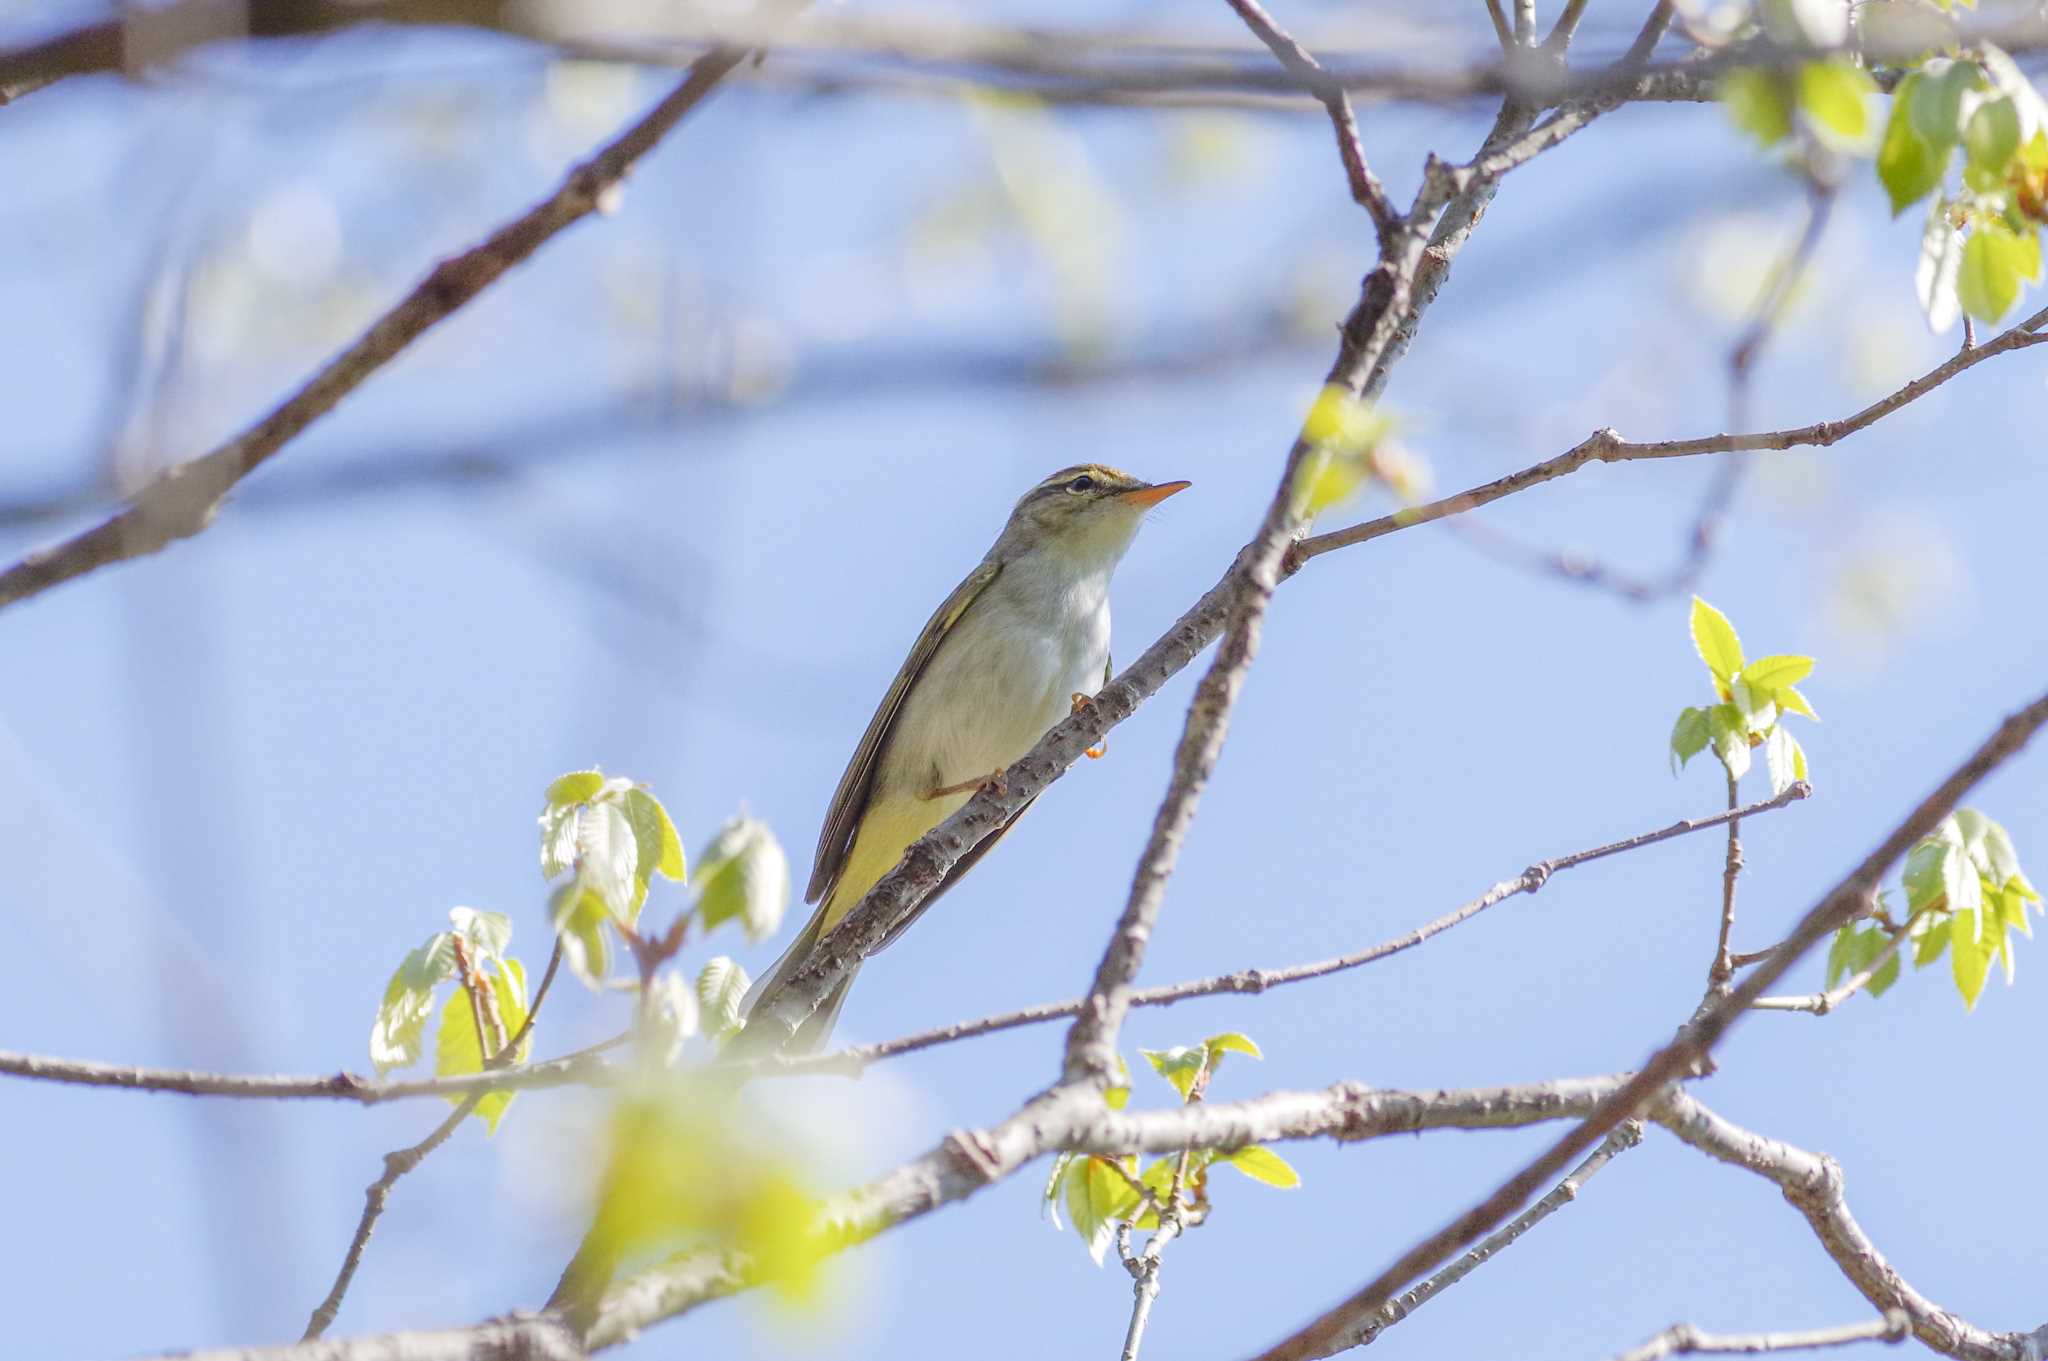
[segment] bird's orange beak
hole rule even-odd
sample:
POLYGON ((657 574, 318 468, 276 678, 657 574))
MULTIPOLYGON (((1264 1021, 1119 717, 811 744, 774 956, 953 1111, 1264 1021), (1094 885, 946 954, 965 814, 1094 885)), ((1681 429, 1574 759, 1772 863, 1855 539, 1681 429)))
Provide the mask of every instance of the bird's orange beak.
POLYGON ((1191 483, 1185 480, 1179 480, 1145 487, 1122 493, 1122 499, 1129 503, 1144 507, 1150 507, 1189 487, 1191 483))

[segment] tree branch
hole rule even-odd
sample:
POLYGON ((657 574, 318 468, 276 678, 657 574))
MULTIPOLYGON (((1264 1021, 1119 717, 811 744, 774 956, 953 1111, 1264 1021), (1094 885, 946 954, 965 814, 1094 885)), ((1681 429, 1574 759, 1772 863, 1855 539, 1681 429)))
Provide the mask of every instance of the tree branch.
POLYGON ((1255 0, 1227 0, 1233 10, 1280 61, 1324 105, 1330 119, 1353 199, 1371 215, 1384 249, 1402 220, 1368 163, 1349 95, 1341 86, 1333 85, 1312 54, 1277 25, 1255 0))
MULTIPOLYGON (((1727 825, 1726 850, 1724 862, 1722 903, 1717 947, 1709 969, 1708 982, 1709 990, 1717 990, 1726 986, 1733 974, 1730 952, 1730 943, 1733 930, 1737 880, 1744 863, 1739 833, 1740 816, 1730 816, 1727 825)), ((1728 806, 1732 813, 1739 807, 1739 797, 1736 775, 1726 771, 1728 806)))
POLYGON ((1988 358, 2048 341, 2039 329, 2048 322, 2048 309, 2041 310, 1981 346, 1959 354, 1847 418, 1788 429, 1749 434, 1722 434, 1670 441, 1638 442, 1624 441, 1613 429, 1600 429, 1563 454, 1457 494, 1356 525, 1304 539, 1289 554, 1288 565, 1291 571, 1322 554, 1463 512, 1576 472, 1587 465, 1810 446, 1827 447, 1880 421, 1988 358))
MULTIPOLYGON (((56 546, 31 554, 0 573, 0 609, 104 566, 147 554, 204 530, 231 489, 421 335, 453 313, 567 227, 612 203, 627 173, 747 55, 745 49, 719 48, 696 60, 683 81, 645 115, 569 174, 555 193, 475 247, 439 263, 420 284, 270 414, 215 450, 175 467, 136 495, 126 510, 56 546)), ((9 68, 0 61, 0 83, 9 68)))
POLYGON ((1376 1318, 1362 1325, 1351 1346, 1369 1346, 1385 1329, 1394 1325, 1445 1289, 1459 1281, 1555 1211, 1575 1199, 1584 1184, 1618 1154, 1639 1144, 1643 1133, 1640 1121, 1630 1120, 1622 1123, 1548 1194, 1460 1258, 1409 1291, 1384 1305, 1376 1318))
MULTIPOLYGON (((1810 796, 1810 786, 1800 781, 1774 797, 1737 810, 1677 822, 1618 842, 1541 861, 1455 909, 1404 934, 1359 951, 1320 961, 1275 968, 1253 968, 1131 992, 1131 1007, 1165 1006, 1192 998, 1224 994, 1260 994, 1270 988, 1326 976, 1366 965, 1409 949, 1512 896, 1537 892, 1555 874, 1590 862, 1726 823, 1737 817, 1756 817, 1810 796)), ((1078 1014, 1085 998, 1038 1005, 919 1032, 893 1040, 812 1056, 774 1057, 748 1062, 744 1067, 767 1075, 833 1073, 856 1076, 872 1063, 943 1044, 1078 1014)))
POLYGON ((358 1268, 370 1238, 395 1183, 441 1146, 476 1108, 486 1093, 476 1092, 465 1098, 460 1105, 418 1144, 384 1155, 384 1172, 366 1188, 364 1209, 329 1292, 312 1314, 300 1341, 307 1342, 319 1339, 334 1320, 358 1268))
POLYGON ((1948 815, 1971 787, 2018 751, 2048 719, 2048 694, 2010 716, 1852 871, 1810 910, 1780 948, 1730 991, 1707 1004, 1618 1092, 1601 1102, 1599 1109, 1475 1206, 1415 1246, 1353 1296, 1260 1355, 1262 1361, 1295 1361, 1330 1354, 1347 1318, 1369 1316, 1410 1281, 1437 1266, 1515 1212, 1545 1182, 1557 1175, 1615 1126, 1644 1107, 1659 1090, 1709 1056, 1729 1027, 1815 943, 1863 910, 1885 870, 1948 815))
POLYGON ((1892 959, 1910 936, 1914 923, 1934 910, 1930 905, 1890 932, 1890 940, 1863 969, 1845 979, 1838 986, 1819 993, 1805 996, 1759 997, 1751 1009, 1810 1013, 1816 1016, 1828 1015, 1862 988, 1892 959))
POLYGON ((1671 1356, 1694 1353, 1729 1353, 1754 1354, 1779 1351, 1817 1349, 1877 1340, 1895 1343, 1909 1337, 1909 1320, 1902 1311, 1889 1311, 1884 1317, 1862 1323, 1806 1331, 1720 1335, 1703 1332, 1690 1323, 1678 1323, 1616 1358, 1616 1361, 1658 1361, 1671 1356))

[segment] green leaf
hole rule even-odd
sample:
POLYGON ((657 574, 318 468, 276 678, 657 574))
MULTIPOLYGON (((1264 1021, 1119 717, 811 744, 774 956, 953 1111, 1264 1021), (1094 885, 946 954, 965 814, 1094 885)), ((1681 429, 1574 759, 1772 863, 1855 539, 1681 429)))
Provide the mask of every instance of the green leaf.
POLYGON ((1902 83, 1894 99, 1906 105, 1912 131, 1935 152, 1945 155, 1961 136, 1960 110, 1964 95, 1978 84, 1978 69, 1970 63, 1937 58, 1926 63, 1920 71, 1902 83))
POLYGON ((762 940, 776 932, 789 902, 790 882, 788 862, 778 842, 766 824, 741 814, 726 822, 699 858, 696 879, 699 894, 696 909, 706 932, 729 920, 739 920, 750 941, 762 940))
POLYGON ((1772 729, 1778 719, 1778 708, 1771 692, 1754 687, 1738 675, 1730 685, 1730 703, 1741 718, 1746 733, 1751 736, 1760 736, 1772 729))
POLYGON ((639 854, 637 842, 622 806, 610 801, 588 805, 579 818, 576 837, 579 879, 585 887, 594 892, 618 920, 629 925, 636 921, 645 889, 637 875, 639 854))
POLYGON ((587 802, 596 796, 604 786, 605 778, 599 770, 592 769, 564 774, 549 785, 544 796, 547 803, 552 807, 572 806, 587 802))
POLYGON ((1782 793, 1803 776, 1802 764, 1796 741, 1781 724, 1772 728, 1764 745, 1766 763, 1773 797, 1782 793))
POLYGON ((1898 216, 1907 206, 1931 193, 1941 183, 1947 163, 1946 148, 1937 149, 1915 130, 1909 109, 1909 92, 1922 77, 1917 75, 1908 76, 1894 95, 1891 112, 1876 158, 1877 172, 1890 200, 1893 216, 1898 216))
POLYGON ((609 971, 609 948, 606 927, 612 916, 602 898, 579 882, 571 882, 557 889, 551 901, 550 912, 551 924, 563 948, 563 959, 583 982, 594 989, 602 987, 609 971))
POLYGON ((1987 322, 1997 322, 2010 310, 2019 295, 2023 281, 2039 280, 2041 270, 2038 238, 2030 232, 2023 236, 1997 220, 1979 221, 1964 244, 1956 284, 1959 303, 1968 314, 1987 322))
POLYGON ((1916 969, 1923 968, 1938 960, 1948 948, 1950 934, 1949 922, 1943 914, 1935 913, 1921 919, 1924 925, 1916 927, 1914 961, 1916 969))
POLYGON ((1802 747, 1797 738, 1788 733, 1787 738, 1792 754, 1792 774, 1795 781, 1807 781, 1810 777, 1808 762, 1802 747))
POLYGON ((448 933, 438 933, 406 955, 389 980, 374 1023, 369 1046, 371 1060, 380 1074, 414 1063, 421 1055, 425 1022, 432 1011, 434 990, 439 983, 454 975, 453 953, 448 949, 448 933))
POLYGON ((1924 229, 1915 269, 1915 290, 1932 332, 1942 334, 1954 326, 1960 314, 1958 284, 1964 247, 1962 235, 1952 213, 1952 207, 1945 198, 1937 197, 1932 203, 1924 229))
POLYGON ((1103 1098, 1106 1106, 1112 1110, 1122 1110, 1127 1107, 1131 1093, 1130 1071, 1127 1062, 1120 1053, 1116 1057, 1116 1061, 1120 1080, 1103 1088, 1103 1098))
POLYGON ((456 907, 449 911, 455 934, 461 937, 475 959, 495 959, 503 956, 512 935, 512 921, 506 914, 483 911, 466 907, 456 907))
POLYGON ((1278 1155, 1263 1147, 1249 1146, 1222 1154, 1220 1161, 1226 1163, 1250 1178, 1272 1186, 1289 1189, 1299 1187, 1301 1180, 1294 1168, 1278 1155))
POLYGON ((1199 1078, 1209 1061, 1209 1053, 1205 1046, 1178 1046, 1167 1050, 1140 1049, 1141 1053, 1159 1074, 1171 1084, 1185 1103, 1199 1078))
POLYGON ((1951 917, 1949 933, 1953 978, 1968 1010, 1973 1010, 1987 980, 1991 960, 1989 945, 1979 937, 1977 914, 1957 912, 1951 917))
MULTIPOLYGON (((483 1054, 479 1047, 475 1010, 467 989, 459 985, 450 992, 440 1013, 436 1047, 436 1077, 469 1075, 483 1071, 483 1054)), ((493 960, 480 968, 490 989, 507 1038, 517 1033, 527 1015, 527 992, 523 966, 515 959, 493 960)), ((493 1134, 516 1093, 508 1090, 488 1093, 477 1104, 473 1113, 485 1123, 488 1134, 493 1134)), ((466 1101, 464 1096, 450 1095, 444 1098, 457 1107, 466 1101)), ((522 1051, 530 1047, 530 1042, 521 1045, 522 1051)))
POLYGON ((1710 727, 1707 709, 1688 707, 1682 710, 1673 728, 1670 739, 1673 774, 1677 774, 1691 758, 1705 748, 1710 738, 1710 727))
POLYGON ((1877 89, 1869 75, 1858 67, 1842 61, 1810 62, 1801 68, 1798 79, 1800 106, 1810 125, 1822 139, 1844 150, 1859 150, 1871 135, 1867 97, 1877 89))
POLYGON ((1736 69, 1723 74, 1718 84, 1718 94, 1734 125, 1767 149, 1791 133, 1792 111, 1787 84, 1773 72, 1754 69, 1736 69))
POLYGON ((1894 951, 1875 972, 1866 984, 1866 991, 1874 998, 1881 997, 1899 978, 1901 967, 1901 951, 1894 951))
POLYGON ((1807 677, 1813 669, 1814 659, 1809 656, 1778 654, 1756 659, 1741 667, 1737 675, 1756 691, 1773 692, 1793 685, 1807 677))
POLYGON ((1115 1239, 1115 1225, 1141 1203, 1137 1194, 1103 1157, 1090 1155, 1078 1159, 1065 1178, 1065 1196, 1069 1217, 1097 1265, 1101 1265, 1107 1248, 1115 1239))
POLYGON ((1856 924, 1852 922, 1838 929, 1833 938, 1826 961, 1824 988, 1831 989, 1850 972, 1857 931, 1856 924))
POLYGON ((1049 1218, 1053 1228, 1057 1231, 1062 1228, 1058 1205, 1062 1195, 1066 1177, 1077 1156, 1070 1152, 1062 1152, 1056 1157, 1041 1196, 1041 1215, 1049 1218))
POLYGON ((728 957, 718 956, 706 962, 699 971, 695 987, 705 1034, 715 1043, 722 1043, 741 1030, 744 1023, 743 1003, 750 986, 750 980, 744 968, 728 957))
POLYGON ((1780 709, 1787 713, 1795 713, 1817 722, 1817 716, 1802 693, 1792 686, 1786 685, 1774 691, 1780 709))
POLYGON ((1691 633, 1697 652, 1721 686, 1727 686, 1743 668, 1743 656, 1738 637, 1727 617, 1696 594, 1693 598, 1690 622, 1691 633))
POLYGON ((2021 125, 2017 106, 2011 97, 2000 97, 1980 103, 1964 129, 1963 142, 1966 154, 1966 181, 1981 191, 1995 188, 2004 182, 2008 169, 2021 141, 2021 125))
POLYGON ((544 880, 553 880, 574 866, 576 851, 576 832, 580 810, 574 805, 550 805, 539 816, 541 870, 544 880))
POLYGON ((1240 1032, 1231 1031, 1209 1036, 1204 1040, 1204 1047, 1208 1050, 1211 1072, 1215 1070, 1223 1053, 1236 1052, 1245 1054, 1255 1059, 1264 1058, 1259 1048, 1249 1037, 1240 1032))
POLYGON ((1709 710, 1710 735, 1715 754, 1721 761, 1731 777, 1738 780, 1747 772, 1751 763, 1751 752, 1746 725, 1732 704, 1720 704, 1709 710))
POLYGON ((687 867, 679 835, 666 809, 653 795, 635 787, 624 795, 624 808, 633 831, 638 851, 636 873, 644 884, 657 873, 673 881, 682 882, 686 877, 687 867))

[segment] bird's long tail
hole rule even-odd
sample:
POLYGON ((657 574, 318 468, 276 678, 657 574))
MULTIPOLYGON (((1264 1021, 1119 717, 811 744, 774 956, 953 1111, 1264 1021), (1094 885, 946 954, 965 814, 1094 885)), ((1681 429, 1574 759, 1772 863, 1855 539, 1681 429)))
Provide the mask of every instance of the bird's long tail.
MULTIPOLYGON (((807 1020, 803 1022, 785 1044, 776 1047, 766 1033, 743 1030, 726 1046, 725 1055, 735 1058, 759 1057, 773 1051, 794 1055, 814 1053, 823 1048, 835 1026, 859 966, 847 972, 807 1020)), ((799 969, 808 962, 815 948, 836 918, 828 916, 839 895, 835 893, 819 906, 805 926, 769 971, 752 985, 742 1005, 747 1016, 764 1000, 780 992, 799 969)))

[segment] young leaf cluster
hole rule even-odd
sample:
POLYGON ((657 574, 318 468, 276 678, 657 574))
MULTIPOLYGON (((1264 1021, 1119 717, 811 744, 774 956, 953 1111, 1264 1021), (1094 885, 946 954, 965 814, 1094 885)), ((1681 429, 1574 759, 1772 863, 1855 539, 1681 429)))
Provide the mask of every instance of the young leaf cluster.
POLYGON ((1683 708, 1671 732, 1670 751, 1675 774, 1694 756, 1710 747, 1732 780, 1738 780, 1752 767, 1752 749, 1762 747, 1774 796, 1809 776, 1807 760, 1800 743, 1781 722, 1790 713, 1817 720, 1814 710, 1796 686, 1813 670, 1812 657, 1780 653, 1746 662, 1736 631, 1725 615, 1696 595, 1691 606, 1691 634, 1697 653, 1708 668, 1718 702, 1710 706, 1683 708))
MULTIPOLYGON (((1208 1169, 1224 1164, 1257 1181, 1281 1188, 1299 1187, 1300 1177, 1286 1161, 1265 1147, 1253 1145, 1234 1149, 1189 1149, 1157 1159, 1141 1170, 1136 1155, 1062 1154, 1055 1162, 1043 1193, 1042 1208, 1059 1230, 1061 1204, 1091 1256, 1099 1266, 1122 1225, 1141 1230, 1158 1230, 1162 1212, 1189 1226, 1204 1221, 1209 1211, 1208 1169)), ((1184 1105, 1201 1101, 1226 1052, 1263 1057, 1255 1043, 1238 1031, 1209 1036, 1198 1045, 1140 1051, 1155 1071, 1172 1086, 1184 1105)), ((1128 1099, 1129 1085, 1119 1085, 1104 1094, 1109 1105, 1120 1110, 1128 1099)))
POLYGON ((1880 996, 1899 976, 1898 954, 1910 947, 1917 970, 1949 955, 1953 980, 1967 1008, 1974 1010, 1994 962, 2001 963, 2008 986, 2014 979, 2013 930, 2031 937, 2029 906, 2039 912, 2042 899, 2021 868, 2013 843, 2003 827, 1974 809, 1960 809, 1910 851, 1901 874, 1909 915, 1904 925, 1890 926, 1880 922, 1852 922, 1836 934, 1828 958, 1826 985, 1832 989, 1840 978, 1857 976, 1897 941, 1900 947, 1865 984, 1872 996, 1880 996))
MULTIPOLYGON (((415 1063, 422 1055, 426 1021, 435 1009, 435 996, 443 983, 453 983, 441 1005, 435 1049, 435 1074, 442 1077, 480 1073, 524 1026, 528 1009, 527 979, 523 963, 505 953, 512 935, 511 921, 504 915, 459 906, 450 911, 451 929, 437 932, 407 954, 392 975, 373 1024, 369 1055, 380 1074, 415 1063)), ((480 1098, 473 1111, 492 1134, 516 1093, 498 1090, 480 1098)), ((522 1041, 511 1061, 523 1061, 531 1041, 522 1041)), ((464 1098, 450 1097, 458 1106, 464 1098)))
POLYGON ((2012 309, 2026 283, 2040 282, 2042 267, 2039 229, 2048 219, 2048 106, 2008 55, 1989 43, 1980 45, 1973 58, 1936 57, 1898 82, 1876 167, 1896 215, 1923 199, 1931 199, 1916 274, 1916 290, 1931 327, 1939 333, 1952 326, 1959 312, 1987 322, 1998 322, 2012 309))

